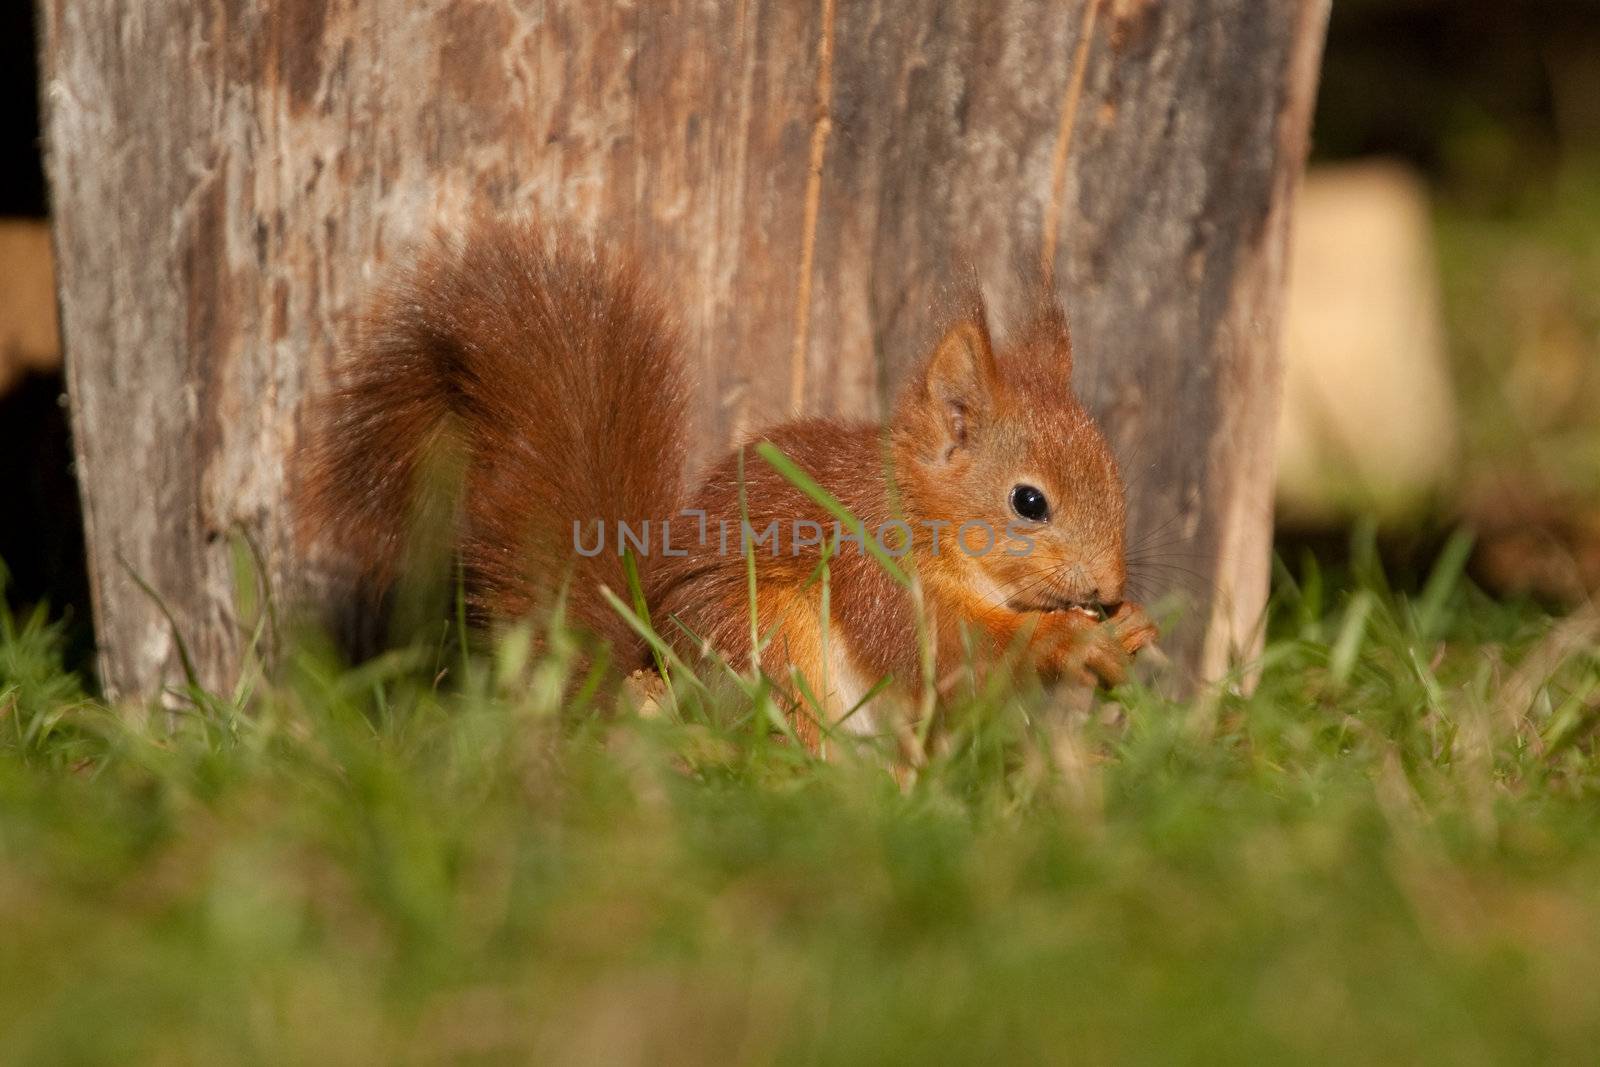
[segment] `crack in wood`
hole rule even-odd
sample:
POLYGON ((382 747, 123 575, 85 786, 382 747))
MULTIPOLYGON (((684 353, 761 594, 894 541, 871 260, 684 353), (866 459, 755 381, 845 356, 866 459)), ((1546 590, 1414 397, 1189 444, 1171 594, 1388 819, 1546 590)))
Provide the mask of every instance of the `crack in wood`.
POLYGON ((1057 255, 1060 218, 1065 194, 1064 185, 1071 144, 1085 80, 1089 53, 1102 0, 1087 0, 1084 21, 1067 87, 1063 96, 1052 160, 1050 195, 1046 201, 1041 240, 1041 268, 1047 284, 1054 285, 1054 266, 1057 255))
POLYGON ((806 390, 808 342, 816 236, 820 204, 822 175, 827 143, 832 127, 831 104, 836 0, 821 0, 822 21, 816 87, 816 114, 811 135, 807 182, 805 194, 800 270, 795 312, 794 337, 791 358, 790 407, 794 414, 803 413, 806 390))

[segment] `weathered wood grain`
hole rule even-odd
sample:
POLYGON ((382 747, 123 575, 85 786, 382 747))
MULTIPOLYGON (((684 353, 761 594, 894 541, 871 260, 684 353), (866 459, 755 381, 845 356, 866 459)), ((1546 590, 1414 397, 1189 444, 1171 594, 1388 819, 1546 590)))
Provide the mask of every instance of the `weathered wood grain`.
POLYGON ((1021 276, 1044 260, 1075 311, 1081 384, 1128 460, 1136 538, 1181 542, 1144 569, 1143 594, 1186 591, 1194 601, 1178 657, 1213 673, 1249 636, 1265 597, 1279 309, 1288 201, 1303 158, 1327 0, 793 0, 483 2, 479 0, 174 0, 161 4, 42 0, 48 167, 103 679, 113 693, 149 693, 180 676, 173 632, 135 574, 160 595, 209 684, 229 681, 242 644, 229 540, 243 534, 259 548, 279 599, 317 595, 321 581, 292 538, 290 455, 302 431, 302 400, 325 381, 333 352, 376 269, 424 231, 484 204, 569 219, 635 243, 678 302, 700 372, 701 457, 753 426, 795 410, 874 414, 927 339, 929 302, 964 260, 972 260, 1003 314, 1021 276))

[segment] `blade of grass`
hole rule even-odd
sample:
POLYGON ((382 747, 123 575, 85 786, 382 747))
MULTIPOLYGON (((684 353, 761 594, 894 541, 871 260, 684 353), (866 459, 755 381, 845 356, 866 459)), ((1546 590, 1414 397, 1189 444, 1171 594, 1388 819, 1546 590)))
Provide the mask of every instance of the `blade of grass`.
POLYGON ((797 488, 832 515, 841 523, 860 531, 863 547, 897 583, 906 586, 911 585, 911 579, 892 556, 878 543, 876 537, 867 536, 863 524, 829 492, 769 441, 757 445, 758 454, 797 488))
POLYGON ((1375 597, 1371 591, 1364 589, 1357 592, 1347 607, 1339 633, 1329 653, 1329 670, 1331 678, 1341 687, 1348 683, 1360 653, 1369 616, 1375 604, 1375 597))
POLYGON ((607 587, 601 586, 599 590, 602 597, 647 644, 654 654, 658 654, 698 688, 705 689, 705 685, 668 644, 618 596, 607 587))
POLYGON ((1441 630, 1447 602, 1458 587, 1475 542, 1474 535, 1468 530, 1458 529, 1451 536, 1442 550, 1415 605, 1416 634, 1424 641, 1434 640, 1441 630))
POLYGON ((207 703, 205 692, 200 683, 197 670, 182 632, 168 606, 160 595, 131 565, 119 552, 118 561, 138 587, 151 599, 167 622, 179 657, 180 665, 186 682, 187 692, 183 695, 197 706, 203 706, 207 703))
POLYGON ((756 573, 753 538, 745 533, 750 529, 745 468, 745 451, 741 446, 737 456, 737 467, 741 554, 745 560, 750 630, 750 669, 753 676, 760 674, 762 643, 760 639, 756 573))
MULTIPOLYGON (((655 632, 645 595, 634 550, 630 547, 624 552, 623 559, 624 570, 635 612, 646 627, 655 632)), ((652 645, 651 652, 658 673, 661 677, 669 695, 673 692, 671 682, 670 669, 666 659, 652 645)))

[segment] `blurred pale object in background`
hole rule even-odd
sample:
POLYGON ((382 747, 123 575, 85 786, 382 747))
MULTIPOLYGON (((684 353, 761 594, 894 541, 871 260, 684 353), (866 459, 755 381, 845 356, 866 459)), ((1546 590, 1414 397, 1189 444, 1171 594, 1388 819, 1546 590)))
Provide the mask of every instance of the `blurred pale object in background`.
POLYGON ((49 225, 44 220, 0 219, 0 396, 7 392, 25 372, 53 370, 61 360, 49 225))
POLYGON ((1395 519, 1416 513, 1452 475, 1458 451, 1457 410, 1448 370, 1426 187, 1418 176, 1398 163, 1373 162, 1315 168, 1309 174, 1296 206, 1285 344, 1285 382, 1278 441, 1278 513, 1290 523, 1324 524, 1362 513, 1395 519))

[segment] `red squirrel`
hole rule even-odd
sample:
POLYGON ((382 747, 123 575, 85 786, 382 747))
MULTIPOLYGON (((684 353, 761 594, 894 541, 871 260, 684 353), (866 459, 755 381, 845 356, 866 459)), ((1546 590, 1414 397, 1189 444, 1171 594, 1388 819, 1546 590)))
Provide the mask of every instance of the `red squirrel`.
POLYGON ((302 504, 308 527, 367 577, 385 582, 400 568, 430 451, 445 441, 457 450, 463 475, 454 536, 471 604, 486 621, 518 620, 564 592, 568 620, 610 642, 630 669, 649 663, 648 648, 599 590, 628 591, 622 548, 631 549, 654 628, 688 662, 714 654, 741 671, 753 663, 747 557, 755 561, 759 666, 775 682, 801 740, 814 748, 833 720, 856 732, 902 728, 883 720, 924 704, 924 649, 932 648, 936 683, 975 656, 980 670, 1019 655, 1046 677, 1113 685, 1156 632, 1141 609, 1125 600, 1125 490, 1111 449, 1071 387, 1072 348, 1065 314, 1042 289, 1031 321, 1004 346, 995 346, 975 284, 949 309, 947 329, 897 400, 885 425, 817 418, 788 422, 761 433, 861 522, 852 529, 749 448, 728 455, 690 492, 684 474, 690 425, 686 372, 672 320, 634 265, 577 236, 526 222, 479 221, 460 235, 442 235, 379 290, 314 427, 302 504), (923 629, 913 594, 881 561, 886 554, 920 583, 923 629), (822 627, 820 567, 827 546, 829 625, 822 627), (850 712, 884 677, 890 679, 861 715, 850 712))

